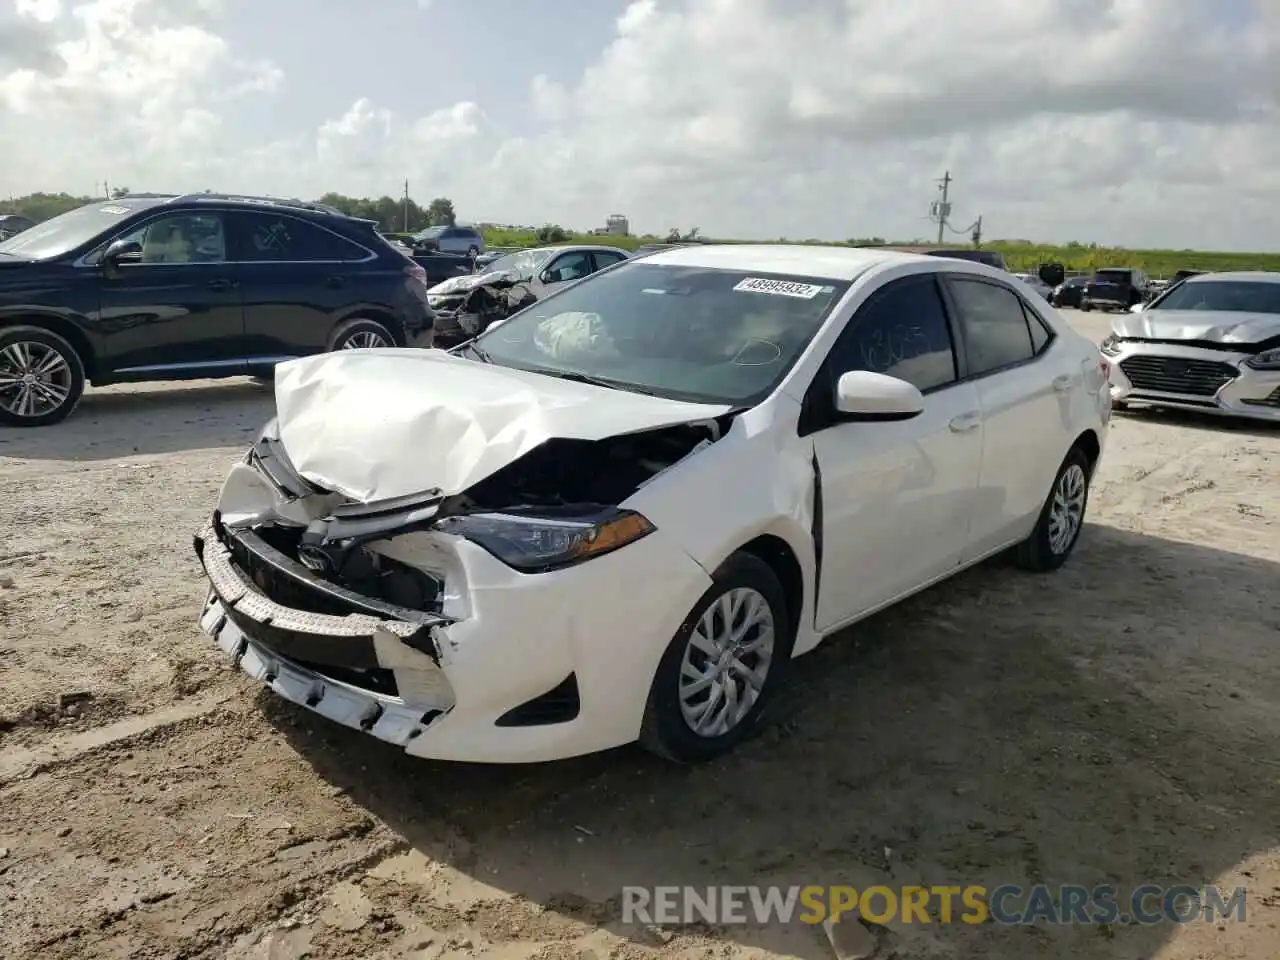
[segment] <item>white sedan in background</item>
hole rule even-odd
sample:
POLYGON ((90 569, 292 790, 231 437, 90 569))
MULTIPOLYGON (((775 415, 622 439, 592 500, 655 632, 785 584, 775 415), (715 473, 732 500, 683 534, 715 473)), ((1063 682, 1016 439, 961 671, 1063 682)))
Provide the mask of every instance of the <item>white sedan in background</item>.
POLYGON ((702 762, 728 751, 751 732, 795 658, 846 626, 1006 549, 1029 571, 1052 571, 1066 562, 1081 533, 1089 487, 1106 442, 1111 406, 1100 352, 1006 273, 977 263, 879 250, 791 245, 699 245, 656 252, 563 289, 503 321, 458 350, 343 350, 276 367, 277 415, 228 479, 196 547, 210 582, 202 626, 243 670, 288 700, 424 758, 517 763, 573 756, 637 741, 676 762, 702 762))
POLYGON ((1112 319, 1112 331, 1100 348, 1110 363, 1111 394, 1115 403, 1176 408, 1280 422, 1280 272, 1226 272, 1192 275, 1147 304, 1140 304, 1112 319))

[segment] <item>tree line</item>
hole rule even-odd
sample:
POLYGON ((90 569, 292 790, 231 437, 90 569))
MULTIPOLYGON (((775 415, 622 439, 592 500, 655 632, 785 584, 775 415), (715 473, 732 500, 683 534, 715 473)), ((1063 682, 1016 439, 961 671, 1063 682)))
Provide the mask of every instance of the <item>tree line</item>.
MULTIPOLYGON (((384 232, 415 232, 434 226, 456 224, 457 218, 452 200, 442 197, 436 198, 424 207, 411 198, 399 199, 388 196, 377 198, 360 198, 329 192, 318 200, 351 216, 377 221, 384 232)), ((0 201, 0 215, 21 215, 38 223, 84 205, 102 201, 109 198, 57 193, 40 192, 0 201)), ((111 190, 112 198, 126 196, 131 192, 127 186, 111 190)))

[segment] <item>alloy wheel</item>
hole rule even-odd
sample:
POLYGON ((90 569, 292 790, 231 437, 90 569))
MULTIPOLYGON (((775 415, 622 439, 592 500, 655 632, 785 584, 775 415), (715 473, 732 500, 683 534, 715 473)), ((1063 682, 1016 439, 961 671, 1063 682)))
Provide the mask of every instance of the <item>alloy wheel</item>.
POLYGON ((74 386, 74 377, 71 366, 66 357, 55 347, 36 341, 15 341, 0 348, 0 407, 13 416, 24 419, 36 418, 56 410, 66 402, 74 386))
POLYGON ((1087 484, 1084 468, 1073 462, 1062 473, 1054 489, 1048 520, 1048 536, 1050 550, 1056 555, 1061 555, 1071 548, 1082 524, 1087 484))
POLYGON ((360 349, 383 348, 390 346, 386 339, 377 332, 365 330, 353 333, 345 341, 342 348, 347 350, 360 349))
POLYGON ((773 612, 766 598, 758 591, 749 587, 738 587, 727 591, 714 601, 702 615, 691 634, 681 663, 678 694, 682 715, 690 730, 702 737, 718 737, 727 734, 743 722, 757 702, 765 685, 774 652, 776 631, 773 612))

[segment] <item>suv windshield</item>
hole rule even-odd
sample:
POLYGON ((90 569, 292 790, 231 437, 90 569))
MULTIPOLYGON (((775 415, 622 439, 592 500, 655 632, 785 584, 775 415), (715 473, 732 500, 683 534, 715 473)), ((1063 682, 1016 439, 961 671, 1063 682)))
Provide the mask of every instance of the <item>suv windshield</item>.
POLYGON ((545 264, 556 251, 554 250, 540 249, 542 250, 525 250, 505 255, 482 266, 485 274, 500 272, 509 272, 519 281, 530 281, 541 267, 545 264))
POLYGON ((77 208, 36 225, 0 243, 0 253, 27 259, 46 259, 60 256, 91 240, 143 207, 134 204, 103 202, 77 208))
POLYGON ((1280 277, 1275 281, 1213 280, 1187 280, 1170 289, 1168 293, 1151 304, 1148 309, 1216 311, 1280 314, 1280 277))
POLYGON ((570 378, 589 378, 621 389, 696 402, 750 406, 767 396, 791 367, 850 284, 812 277, 770 275, 635 261, 573 285, 495 325, 475 342, 483 359, 503 365, 570 378))

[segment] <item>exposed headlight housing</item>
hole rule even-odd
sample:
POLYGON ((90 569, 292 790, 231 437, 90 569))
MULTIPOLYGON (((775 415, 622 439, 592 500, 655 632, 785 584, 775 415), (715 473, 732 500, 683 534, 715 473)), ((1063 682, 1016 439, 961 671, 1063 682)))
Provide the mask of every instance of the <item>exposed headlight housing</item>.
POLYGON ((599 515, 586 517, 550 516, 554 511, 542 511, 541 515, 518 512, 485 512, 448 517, 435 525, 438 531, 463 537, 475 543, 512 568, 525 573, 539 573, 570 566, 613 551, 644 537, 655 530, 654 524, 634 511, 615 509, 599 515))
POLYGON ((1280 347, 1275 347, 1260 352, 1244 360, 1244 364, 1254 369, 1263 370, 1280 370, 1280 347))
POLYGON ((1113 356, 1120 354, 1122 341, 1117 335, 1111 334, 1106 337, 1100 345, 1100 350, 1104 355, 1113 356))

